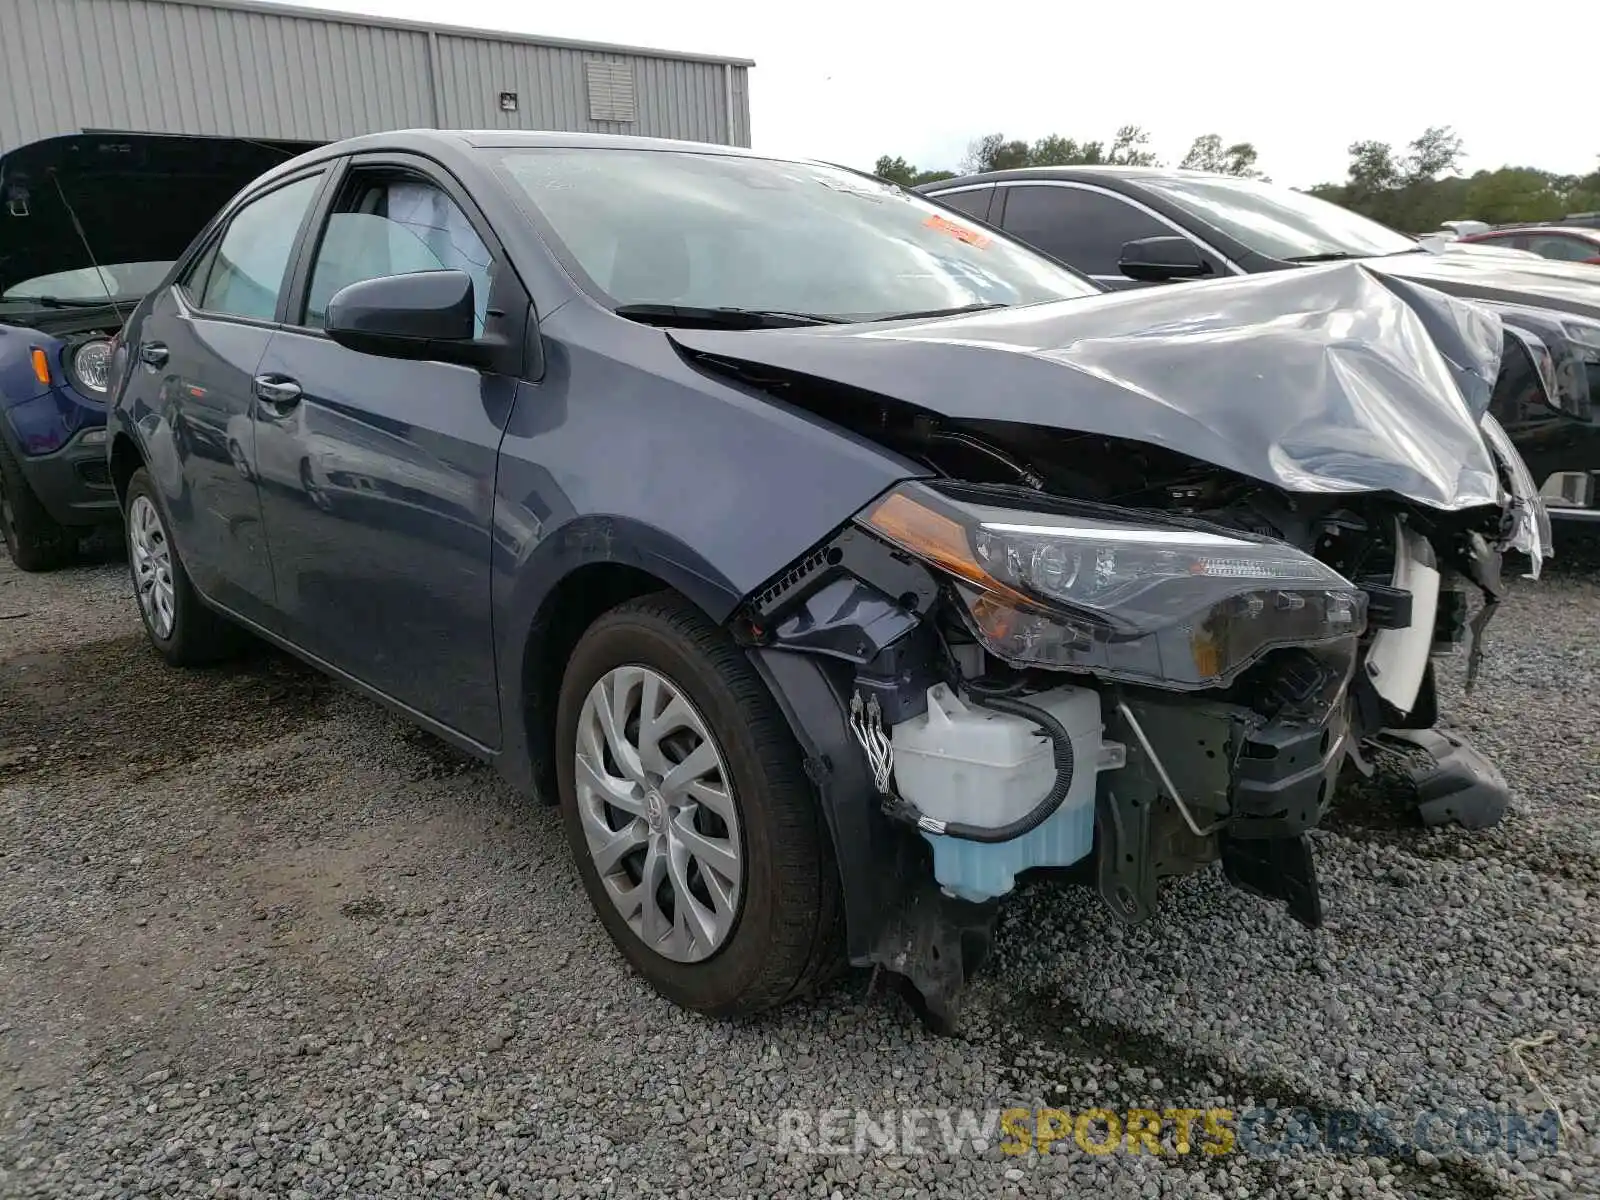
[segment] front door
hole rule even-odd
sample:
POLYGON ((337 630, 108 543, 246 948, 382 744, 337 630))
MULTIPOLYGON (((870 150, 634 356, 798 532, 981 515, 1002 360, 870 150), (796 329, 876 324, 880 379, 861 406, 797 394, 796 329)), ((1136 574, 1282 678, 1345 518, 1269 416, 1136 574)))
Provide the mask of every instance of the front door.
POLYGON ((293 248, 322 178, 316 174, 296 179, 243 205, 173 287, 156 296, 131 348, 138 406, 157 414, 151 466, 173 525, 173 534, 196 586, 207 596, 255 621, 268 621, 275 587, 257 499, 253 414, 256 371, 271 338, 293 248))
MULTIPOLYGON (((1040 181, 1004 186, 1001 226, 1010 235, 1091 277, 1102 286, 1118 291, 1152 285, 1123 275, 1118 265, 1122 247, 1127 242, 1150 237, 1188 235, 1126 198, 1091 186, 1059 181, 1040 181)), ((1215 279, 1228 275, 1228 269, 1214 252, 1197 244, 1195 248, 1215 279)))
POLYGON ((491 619, 491 524, 495 465, 514 382, 461 366, 380 358, 345 349, 321 332, 328 300, 343 286, 369 278, 424 270, 459 269, 473 275, 481 334, 495 265, 485 239, 444 185, 412 166, 356 162, 337 191, 294 315, 273 338, 259 367, 254 422, 264 520, 277 578, 278 607, 288 635, 304 648, 413 709, 492 749, 499 742, 499 710, 491 619))

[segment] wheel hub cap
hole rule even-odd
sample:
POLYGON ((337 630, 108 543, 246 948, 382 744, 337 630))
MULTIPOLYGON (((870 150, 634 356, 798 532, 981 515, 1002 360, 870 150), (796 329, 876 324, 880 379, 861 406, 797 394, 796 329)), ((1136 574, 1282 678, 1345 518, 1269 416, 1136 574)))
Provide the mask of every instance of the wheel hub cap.
POLYGON ((704 720, 678 686, 649 668, 630 665, 611 670, 592 687, 579 716, 575 762, 576 801, 588 851, 611 901, 639 939, 661 956, 680 962, 699 962, 719 949, 734 928, 742 897, 743 851, 740 824, 725 759, 704 720))
POLYGON ((645 797, 645 808, 647 820, 652 832, 663 835, 667 830, 668 810, 667 803, 660 792, 652 789, 645 797))
POLYGON ((139 604, 147 622, 158 638, 164 640, 170 637, 175 623, 175 593, 173 581, 171 552, 160 516, 151 500, 146 495, 139 495, 131 502, 128 513, 128 526, 131 566, 139 604))

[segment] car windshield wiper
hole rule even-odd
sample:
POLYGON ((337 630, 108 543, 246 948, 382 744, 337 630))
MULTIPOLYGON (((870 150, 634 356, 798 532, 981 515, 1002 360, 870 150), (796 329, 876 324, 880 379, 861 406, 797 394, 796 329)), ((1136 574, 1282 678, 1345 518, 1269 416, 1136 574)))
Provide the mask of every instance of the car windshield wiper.
POLYGON ((827 324, 845 323, 845 318, 824 314, 731 307, 714 307, 649 303, 622 304, 613 310, 620 316, 657 325, 701 326, 709 328, 743 330, 789 328, 827 324))
POLYGON ((0 298, 0 303, 29 303, 45 308, 57 309, 106 307, 115 303, 109 298, 96 300, 82 299, 70 299, 48 296, 8 295, 0 298))
POLYGON ((1008 307, 1005 303, 991 302, 981 302, 958 306, 934 309, 909 311, 873 318, 874 322, 882 322, 914 319, 944 317, 1008 307))

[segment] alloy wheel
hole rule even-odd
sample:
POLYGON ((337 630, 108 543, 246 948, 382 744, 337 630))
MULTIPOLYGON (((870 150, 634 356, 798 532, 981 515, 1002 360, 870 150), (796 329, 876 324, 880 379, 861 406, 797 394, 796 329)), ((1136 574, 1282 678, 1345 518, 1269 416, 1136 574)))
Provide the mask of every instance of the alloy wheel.
POLYGON ((740 824, 726 761, 710 730, 687 696, 665 676, 638 664, 614 668, 597 681, 586 698, 577 724, 575 776, 577 807, 589 853, 609 897, 636 936, 655 953, 677 962, 698 962, 714 954, 727 940, 739 916, 744 866, 740 824))
POLYGON ((171 549, 159 514, 149 496, 137 495, 130 505, 128 521, 133 570, 139 604, 153 632, 163 641, 170 638, 175 624, 175 595, 171 549))

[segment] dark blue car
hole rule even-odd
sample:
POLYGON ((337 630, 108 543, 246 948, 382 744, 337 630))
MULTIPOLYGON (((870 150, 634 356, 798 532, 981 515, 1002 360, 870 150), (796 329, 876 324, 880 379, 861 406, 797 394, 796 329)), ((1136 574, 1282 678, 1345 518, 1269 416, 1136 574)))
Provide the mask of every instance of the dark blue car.
POLYGON ((83 536, 101 525, 119 526, 120 515, 106 468, 106 400, 112 340, 142 295, 162 281, 173 262, 211 217, 238 189, 264 170, 305 148, 303 144, 155 135, 71 135, 37 142, 0 155, 0 532, 13 563, 25 571, 47 570, 69 561, 83 536))
POLYGON ((1498 597, 1503 560, 1538 573, 1550 529, 1530 477, 1500 427, 1502 359, 1520 347, 1485 311, 1351 265, 1120 297, 928 199, 846 170, 717 147, 607 137, 413 131, 340 142, 278 166, 231 200, 132 315, 110 365, 109 474, 125 519, 139 610, 154 647, 175 665, 216 660, 246 631, 289 649, 560 805, 585 888, 616 944, 661 993, 709 1014, 751 1013, 813 989, 845 961, 886 966, 942 1026, 988 943, 998 903, 1027 874, 1050 869, 1093 885, 1120 920, 1147 918, 1160 880, 1219 860, 1229 879, 1314 927, 1322 915, 1308 832, 1335 801, 1339 772, 1365 742, 1398 737, 1435 754, 1423 809, 1481 823, 1498 816, 1505 789, 1465 743, 1434 741, 1433 660, 1462 641, 1467 589, 1498 597))

